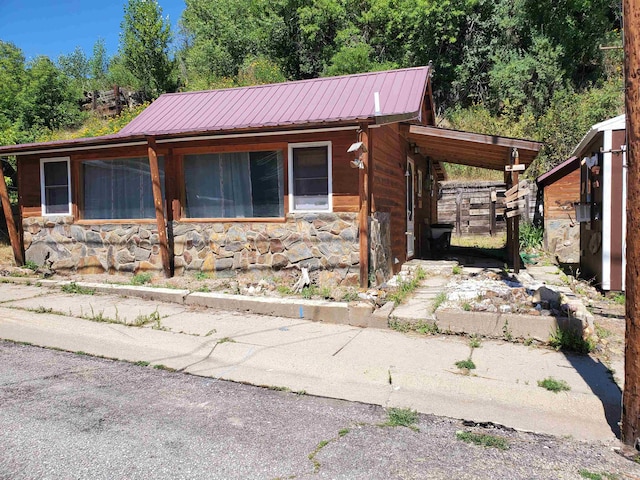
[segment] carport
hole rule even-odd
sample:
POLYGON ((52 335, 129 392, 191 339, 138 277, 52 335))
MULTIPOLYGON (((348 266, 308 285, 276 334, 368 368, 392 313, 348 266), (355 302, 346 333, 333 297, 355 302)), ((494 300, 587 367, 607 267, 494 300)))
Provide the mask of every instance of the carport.
MULTIPOLYGON (((411 125, 406 139, 420 150, 420 153, 432 159, 435 165, 444 162, 502 171, 508 191, 516 189, 519 182, 519 173, 528 167, 536 157, 542 147, 542 143, 529 140, 473 133, 429 126, 411 125)), ((519 215, 515 214, 507 219, 507 245, 508 257, 517 273, 519 269, 519 215)))

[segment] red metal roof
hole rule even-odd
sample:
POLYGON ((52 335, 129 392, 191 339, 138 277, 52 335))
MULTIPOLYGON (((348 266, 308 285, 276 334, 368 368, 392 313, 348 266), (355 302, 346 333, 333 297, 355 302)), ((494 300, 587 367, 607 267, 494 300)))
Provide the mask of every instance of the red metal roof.
POLYGON ((363 120, 394 122, 412 120, 420 116, 431 68, 425 66, 411 68, 248 87, 206 91, 166 94, 162 95, 118 133, 106 136, 16 145, 0 146, 0 155, 27 154, 31 152, 47 152, 81 150, 108 146, 110 144, 143 144, 147 135, 165 136, 170 138, 202 133, 291 126, 317 125, 363 120), (380 99, 380 112, 375 112, 374 95, 377 91, 380 99))
POLYGON ((256 86, 218 90, 166 94, 162 95, 121 131, 119 135, 153 135, 172 134, 325 123, 372 119, 377 116, 394 118, 396 122, 419 117, 429 77, 429 67, 412 68, 256 86), (379 92, 380 108, 379 116, 374 110, 374 92, 379 92))

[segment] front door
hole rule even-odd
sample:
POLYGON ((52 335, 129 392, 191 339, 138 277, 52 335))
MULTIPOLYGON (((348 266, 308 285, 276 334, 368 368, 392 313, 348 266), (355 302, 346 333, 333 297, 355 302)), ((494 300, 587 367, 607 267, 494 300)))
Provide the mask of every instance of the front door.
POLYGON ((414 187, 415 183, 414 179, 415 175, 415 165, 413 160, 407 158, 406 184, 407 200, 406 204, 407 220, 407 228, 406 232, 407 244, 407 258, 413 257, 415 253, 415 192, 414 187))

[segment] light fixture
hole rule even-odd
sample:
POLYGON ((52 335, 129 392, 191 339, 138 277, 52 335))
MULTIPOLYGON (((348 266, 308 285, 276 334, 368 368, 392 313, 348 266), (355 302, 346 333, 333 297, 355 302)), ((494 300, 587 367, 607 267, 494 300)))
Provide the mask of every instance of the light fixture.
POLYGON ((348 148, 347 153, 356 153, 356 158, 350 161, 351 168, 364 169, 365 167, 362 155, 368 151, 366 146, 363 141, 359 141, 354 143, 348 148))
POLYGON ((358 157, 353 160, 350 161, 350 164, 351 168, 364 169, 364 164, 361 158, 359 157, 358 157))
POLYGON ((352 144, 347 151, 349 153, 360 151, 360 152, 364 153, 368 152, 366 145, 361 141, 359 141, 352 144))

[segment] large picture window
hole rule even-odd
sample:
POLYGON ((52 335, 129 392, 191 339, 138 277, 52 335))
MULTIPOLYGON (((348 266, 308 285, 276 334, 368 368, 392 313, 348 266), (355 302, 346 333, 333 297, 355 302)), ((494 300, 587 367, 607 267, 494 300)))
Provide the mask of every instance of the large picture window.
POLYGON ((41 193, 42 215, 67 215, 71 214, 70 173, 70 160, 66 157, 64 158, 41 159, 41 193))
POLYGON ((186 195, 185 213, 188 218, 246 218, 283 217, 283 163, 281 151, 265 151, 263 152, 242 152, 193 155, 186 155, 183 160, 186 195))
MULTIPOLYGON (((155 218, 155 214, 149 161, 147 157, 139 157, 113 160, 94 160, 82 162, 83 196, 83 219, 136 219, 155 218)), ((164 164, 163 157, 158 157, 161 188, 164 188, 164 164)))
POLYGON ((319 142, 317 143, 295 144, 290 145, 289 158, 290 190, 292 194, 291 206, 293 211, 331 211, 331 142, 319 142))

